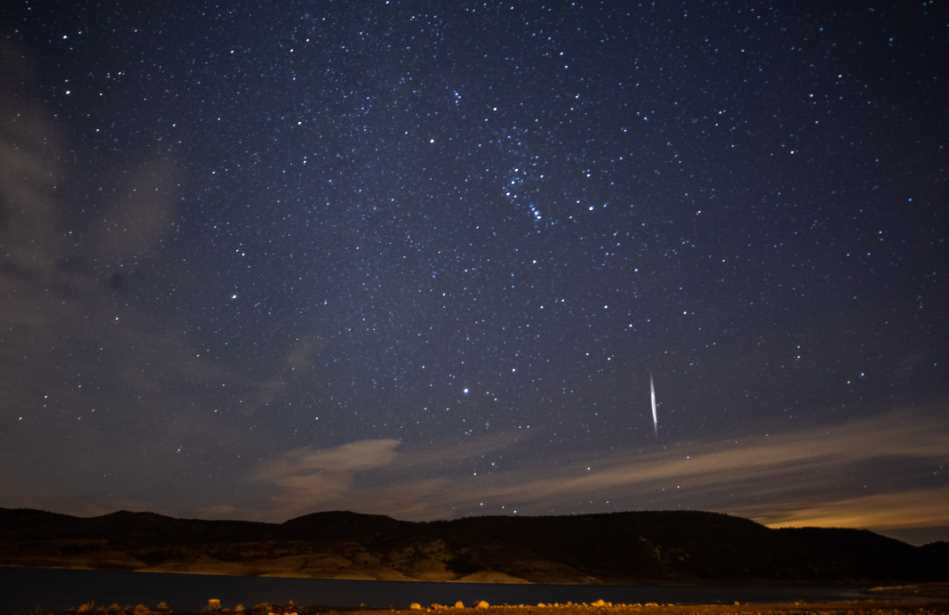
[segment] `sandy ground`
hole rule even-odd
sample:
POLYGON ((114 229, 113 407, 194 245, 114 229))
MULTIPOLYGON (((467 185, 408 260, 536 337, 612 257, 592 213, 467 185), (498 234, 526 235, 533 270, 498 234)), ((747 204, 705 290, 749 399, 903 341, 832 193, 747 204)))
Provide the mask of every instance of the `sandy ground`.
MULTIPOLYGON (((790 603, 739 603, 728 605, 711 604, 707 605, 646 604, 603 607, 594 607, 579 605, 565 605, 541 608, 527 605, 490 607, 486 609, 445 609, 445 613, 461 615, 681 615, 752 615, 775 614, 798 615, 851 615, 859 613, 870 613, 880 615, 911 614, 921 615, 949 613, 949 601, 912 600, 864 601, 813 603, 798 602, 790 603)), ((443 613, 439 610, 426 609, 422 611, 404 610, 336 611, 325 611, 303 608, 274 606, 274 610, 258 610, 248 609, 247 615, 291 614, 304 615, 418 615, 422 613, 443 613)))
MULTIPOLYGON (((242 614, 247 615, 690 615, 756 615, 769 614, 792 615, 851 615, 859 613, 870 613, 879 615, 949 613, 949 582, 872 588, 870 597, 853 601, 809 602, 706 604, 613 604, 600 601, 591 604, 581 603, 522 605, 481 605, 477 608, 472 605, 412 605, 416 608, 368 610, 334 610, 292 605, 260 604, 246 607, 242 610, 211 605, 201 614, 228 615, 242 614)), ((148 608, 141 606, 121 608, 76 608, 65 612, 70 614, 99 615, 193 615, 167 608, 148 608)))

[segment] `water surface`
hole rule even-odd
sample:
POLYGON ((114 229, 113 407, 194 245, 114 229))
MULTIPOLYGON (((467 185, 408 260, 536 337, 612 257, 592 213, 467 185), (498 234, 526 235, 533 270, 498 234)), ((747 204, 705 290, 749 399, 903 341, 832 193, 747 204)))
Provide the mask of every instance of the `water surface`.
POLYGON ((206 605, 209 598, 220 598, 226 607, 240 602, 249 607, 260 602, 286 603, 291 600, 300 605, 336 607, 405 608, 412 602, 453 604, 457 599, 471 605, 482 599, 491 603, 588 602, 601 598, 612 602, 663 602, 692 603, 843 599, 862 595, 861 589, 844 587, 736 585, 649 585, 613 586, 463 584, 441 583, 321 580, 150 573, 109 570, 80 570, 13 568, 0 568, 0 598, 7 609, 23 611, 34 608, 65 609, 92 600, 99 604, 144 604, 152 606, 163 600, 178 611, 197 610, 206 605))

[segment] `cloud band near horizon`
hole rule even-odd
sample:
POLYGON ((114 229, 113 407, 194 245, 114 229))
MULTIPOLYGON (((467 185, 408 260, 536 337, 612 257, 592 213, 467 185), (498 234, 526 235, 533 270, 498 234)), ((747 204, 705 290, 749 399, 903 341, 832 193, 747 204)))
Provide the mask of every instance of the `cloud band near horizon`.
POLYGON ((562 463, 527 459, 513 467, 485 474, 465 470, 488 452, 514 452, 521 440, 512 436, 484 438, 433 447, 412 446, 389 438, 362 440, 324 449, 300 448, 286 451, 258 464, 249 480, 266 483, 272 492, 268 505, 249 515, 276 521, 318 510, 341 508, 419 520, 492 513, 549 514, 576 507, 577 501, 592 501, 591 511, 659 508, 715 510, 752 518, 773 527, 808 526, 865 527, 883 532, 949 526, 949 490, 938 479, 949 456, 944 444, 949 433, 949 421, 936 413, 894 412, 867 419, 739 440, 681 443, 668 448, 610 452, 593 450, 562 463), (880 466, 888 467, 886 482, 874 478, 880 466))

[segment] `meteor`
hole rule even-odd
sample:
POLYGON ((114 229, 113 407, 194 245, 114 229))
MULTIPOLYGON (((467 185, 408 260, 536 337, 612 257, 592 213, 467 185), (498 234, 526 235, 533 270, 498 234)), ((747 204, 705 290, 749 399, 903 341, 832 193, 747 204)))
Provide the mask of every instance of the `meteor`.
POLYGON ((655 436, 658 437, 658 424, 657 405, 655 389, 652 373, 650 371, 650 397, 652 418, 655 436))

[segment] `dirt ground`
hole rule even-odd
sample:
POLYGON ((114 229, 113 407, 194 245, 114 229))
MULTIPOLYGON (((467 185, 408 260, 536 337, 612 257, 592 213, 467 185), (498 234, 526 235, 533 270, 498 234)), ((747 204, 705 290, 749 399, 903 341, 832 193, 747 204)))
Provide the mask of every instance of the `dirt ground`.
MULTIPOLYGON (((866 598, 844 601, 813 602, 805 601, 764 603, 699 604, 650 603, 618 604, 609 602, 520 605, 468 605, 414 604, 412 609, 343 610, 301 606, 292 604, 268 604, 248 605, 244 608, 219 608, 217 604, 200 611, 201 615, 481 615, 759 615, 769 614, 790 615, 851 615, 862 613, 881 615, 911 614, 920 615, 949 613, 949 582, 872 588, 866 598)), ((173 605, 151 608, 143 606, 107 607, 87 605, 66 611, 70 615, 196 615, 198 614, 173 610, 173 605)))

